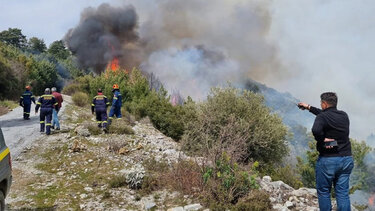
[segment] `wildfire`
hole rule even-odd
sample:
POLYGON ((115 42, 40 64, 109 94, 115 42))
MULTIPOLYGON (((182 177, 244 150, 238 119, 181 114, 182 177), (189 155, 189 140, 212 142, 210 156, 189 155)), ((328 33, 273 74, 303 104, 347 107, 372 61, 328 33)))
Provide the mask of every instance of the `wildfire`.
POLYGON ((111 71, 116 72, 119 68, 119 61, 117 57, 114 57, 108 65, 107 68, 107 70, 113 70, 111 71))
POLYGON ((374 206, 375 196, 375 194, 373 194, 368 200, 369 204, 371 207, 374 206))

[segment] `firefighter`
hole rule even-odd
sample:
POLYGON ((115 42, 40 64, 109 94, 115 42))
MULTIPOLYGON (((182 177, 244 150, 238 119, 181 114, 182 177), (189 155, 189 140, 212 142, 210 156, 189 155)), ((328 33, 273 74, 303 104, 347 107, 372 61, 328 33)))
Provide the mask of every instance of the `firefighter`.
POLYGON ((30 90, 31 90, 31 87, 29 85, 25 87, 25 92, 21 95, 19 103, 23 108, 24 114, 23 112, 23 117, 25 120, 29 120, 30 113, 31 107, 31 103, 32 101, 35 105, 35 98, 30 90))
POLYGON ((46 125, 46 134, 50 136, 51 130, 52 110, 54 109, 58 109, 58 103, 53 95, 51 95, 51 91, 49 88, 45 88, 45 95, 43 95, 39 98, 35 109, 35 112, 37 115, 39 107, 41 107, 40 118, 40 125, 41 127, 40 132, 44 132, 44 130, 46 125), (45 121, 46 119, 46 123, 45 125, 45 121))
POLYGON ((98 89, 97 97, 96 95, 93 99, 93 101, 91 106, 92 114, 94 114, 94 110, 95 110, 97 123, 98 123, 98 127, 102 128, 105 130, 106 130, 107 124, 107 108, 109 105, 109 103, 107 97, 104 95, 103 94, 101 89, 98 89))
POLYGON ((120 93, 118 84, 114 84, 113 87, 112 91, 114 94, 112 102, 112 104, 109 115, 109 122, 111 122, 115 114, 118 119, 121 119, 122 115, 121 116, 122 98, 121 93, 120 93))

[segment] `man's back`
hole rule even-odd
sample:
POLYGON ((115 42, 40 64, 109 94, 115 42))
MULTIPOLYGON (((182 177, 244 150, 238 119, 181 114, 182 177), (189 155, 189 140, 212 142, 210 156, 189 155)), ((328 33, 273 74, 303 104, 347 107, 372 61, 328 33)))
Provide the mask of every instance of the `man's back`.
POLYGON ((351 156, 351 145, 349 139, 349 126, 350 124, 348 116, 344 111, 337 110, 335 107, 330 107, 320 112, 317 116, 314 123, 312 130, 314 136, 317 141, 317 149, 321 156, 335 157, 338 156, 351 156), (337 147, 327 149, 324 145, 325 144, 324 140, 325 138, 334 139, 339 143, 337 147))
POLYGON ((52 92, 52 94, 55 98, 58 104, 58 108, 61 108, 63 100, 62 95, 60 93, 56 92, 52 92))

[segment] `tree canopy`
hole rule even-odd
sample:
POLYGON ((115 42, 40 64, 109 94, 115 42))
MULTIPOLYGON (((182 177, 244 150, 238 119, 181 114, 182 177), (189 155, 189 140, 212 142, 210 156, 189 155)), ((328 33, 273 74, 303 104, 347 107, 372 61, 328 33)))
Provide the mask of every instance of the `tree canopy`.
POLYGON ((68 50, 65 46, 62 40, 59 40, 55 41, 49 46, 48 53, 54 56, 55 58, 64 60, 68 58, 70 54, 68 50))
POLYGON ((47 48, 45 43, 43 39, 40 39, 36 37, 33 37, 29 39, 28 44, 28 48, 32 53, 36 53, 37 54, 46 52, 47 48))
POLYGON ((0 32, 0 41, 5 43, 6 44, 12 45, 18 48, 23 49, 25 48, 27 42, 26 37, 27 36, 23 35, 21 29, 15 28, 10 28, 7 30, 3 30, 5 31, 0 32))

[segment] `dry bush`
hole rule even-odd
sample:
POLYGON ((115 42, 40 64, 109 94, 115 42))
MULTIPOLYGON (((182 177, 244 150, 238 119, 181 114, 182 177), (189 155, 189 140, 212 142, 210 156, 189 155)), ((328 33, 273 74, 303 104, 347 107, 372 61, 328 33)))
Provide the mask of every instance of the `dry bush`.
POLYGON ((88 104, 89 100, 89 98, 87 94, 82 92, 77 92, 72 95, 72 99, 75 105, 82 107, 86 106, 88 104))
POLYGON ((73 84, 70 84, 64 87, 64 90, 63 88, 62 93, 68 95, 72 96, 75 93, 79 91, 82 91, 81 85, 76 83, 71 83, 73 84))
POLYGON ((250 210, 255 211, 265 211, 272 210, 272 206, 271 202, 269 198, 269 194, 264 191, 260 190, 252 190, 247 196, 242 198, 233 208, 232 210, 237 211, 246 211, 250 210))
POLYGON ((122 141, 116 141, 110 140, 108 144, 108 149, 109 151, 117 154, 121 148, 125 147, 126 145, 126 143, 122 141))
POLYGON ((102 133, 101 127, 100 129, 97 124, 90 123, 92 124, 88 124, 87 123, 86 128, 89 130, 90 134, 94 135, 98 135, 102 133))
POLYGON ((114 119, 110 125, 109 125, 108 129, 109 133, 114 134, 126 134, 130 135, 135 134, 135 132, 132 128, 132 127, 127 124, 126 120, 120 119, 114 119))

